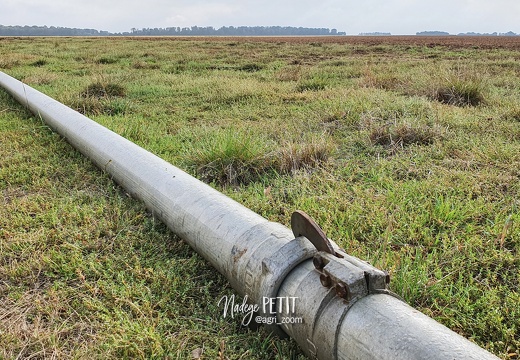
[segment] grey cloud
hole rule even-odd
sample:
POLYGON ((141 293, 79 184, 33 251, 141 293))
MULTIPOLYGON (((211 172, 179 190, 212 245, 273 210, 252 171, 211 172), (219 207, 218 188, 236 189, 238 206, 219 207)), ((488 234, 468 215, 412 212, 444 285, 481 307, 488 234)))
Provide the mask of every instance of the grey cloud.
POLYGON ((274 25, 336 28, 351 34, 372 31, 380 31, 412 34, 418 31, 429 30, 443 30, 453 33, 466 31, 485 32, 505 32, 510 30, 520 33, 520 25, 517 20, 517 16, 520 12, 520 2, 509 0, 496 0, 492 2, 481 0, 440 0, 427 2, 416 0, 368 0, 364 1, 342 0, 290 0, 286 1, 220 0, 211 1, 205 0, 72 0, 2 0, 2 10, 0 14, 0 25, 47 25, 88 28, 118 32, 128 31, 132 28, 180 26, 205 26, 274 25))

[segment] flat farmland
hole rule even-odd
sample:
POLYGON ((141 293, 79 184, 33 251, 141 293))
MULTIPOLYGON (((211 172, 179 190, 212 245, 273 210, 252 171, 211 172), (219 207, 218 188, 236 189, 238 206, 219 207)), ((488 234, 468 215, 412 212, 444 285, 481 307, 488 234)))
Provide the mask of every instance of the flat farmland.
MULTIPOLYGON (((133 37, 134 40, 156 41, 160 39, 164 40, 181 41, 241 42, 252 43, 258 42, 265 43, 278 43, 307 44, 311 43, 357 45, 389 45, 422 46, 431 47, 438 46, 450 48, 473 48, 496 49, 520 49, 520 36, 411 36, 407 35, 405 36, 269 36, 247 37, 218 36, 212 37, 148 37, 144 36, 140 37, 133 37)), ((121 38, 113 37, 114 41, 121 38)))
MULTIPOLYGON (((392 37, 118 38, 0 38, 0 70, 62 102, 179 167, 272 221, 288 225, 292 211, 299 209, 309 213, 332 239, 353 255, 391 273, 390 288, 411 305, 503 359, 520 358, 520 39, 516 37, 392 37)), ((242 319, 225 317, 218 300, 235 293, 224 278, 92 164, 4 92, 0 90, 0 358, 139 358, 304 359, 295 342, 276 338, 262 329, 253 331, 240 325, 242 319)))

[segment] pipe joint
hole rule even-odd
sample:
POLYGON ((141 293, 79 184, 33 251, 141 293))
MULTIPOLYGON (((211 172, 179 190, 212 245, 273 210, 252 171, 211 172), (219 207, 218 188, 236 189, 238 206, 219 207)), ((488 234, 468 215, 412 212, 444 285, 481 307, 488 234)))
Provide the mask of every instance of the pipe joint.
MULTIPOLYGON (((265 222, 254 227, 241 236, 241 241, 233 246, 229 266, 232 275, 230 279, 234 289, 242 289, 242 295, 247 296, 249 302, 259 305, 258 315, 265 317, 275 317, 278 312, 271 309, 279 309, 276 303, 280 287, 289 273, 303 262, 312 258, 318 253, 309 241, 302 237, 295 238, 289 229, 279 223, 265 222), (264 239, 262 242, 257 239, 264 239)), ((265 325, 272 331, 282 338, 288 336, 274 323, 265 325)))

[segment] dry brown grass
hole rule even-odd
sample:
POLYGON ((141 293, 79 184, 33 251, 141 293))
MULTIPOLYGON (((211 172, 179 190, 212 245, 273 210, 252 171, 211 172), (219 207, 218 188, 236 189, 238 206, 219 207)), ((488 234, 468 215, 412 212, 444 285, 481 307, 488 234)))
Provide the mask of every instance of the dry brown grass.
POLYGON ((420 123, 416 120, 412 119, 404 118, 385 119, 374 117, 370 114, 366 114, 360 121, 360 129, 368 134, 368 138, 371 145, 381 146, 386 149, 389 154, 393 154, 406 147, 413 145, 429 145, 438 140, 443 138, 443 130, 438 126, 433 126, 420 123))
POLYGON ((56 359, 76 357, 86 358, 88 348, 95 338, 94 328, 84 319, 72 316, 64 317, 63 313, 68 315, 73 307, 70 302, 53 295, 52 291, 44 291, 39 288, 22 293, 16 300, 6 296, 0 299, 0 334, 5 337, 3 343, 4 347, 0 349, 0 358, 11 359, 56 359))
MULTIPOLYGON (((266 42, 281 44, 285 43, 296 44, 344 44, 366 46, 405 46, 409 47, 416 46, 423 46, 433 48, 439 46, 446 47, 452 49, 468 48, 491 49, 520 49, 520 37, 498 36, 424 36, 406 35, 404 36, 329 36, 287 37, 283 36, 263 37, 220 37, 216 36, 212 37, 135 37, 134 39, 138 41, 155 41, 160 40, 175 41, 224 42, 231 46, 236 46, 242 43, 268 43, 266 42)), ((109 41, 120 41, 120 37, 104 38, 109 41)), ((359 51, 360 56, 367 53, 363 51, 359 51)))
POLYGON ((372 129, 369 135, 370 140, 374 144, 380 145, 391 148, 408 146, 413 144, 422 145, 427 145, 432 143, 439 134, 430 127, 423 125, 413 125, 404 121, 404 123, 394 124, 386 124, 372 129))
POLYGON ((30 85, 48 85, 54 82, 58 77, 54 74, 45 72, 46 73, 36 73, 32 75, 28 76, 23 79, 23 83, 24 82, 30 85))
POLYGON ((300 65, 296 66, 292 65, 294 66, 287 66, 279 70, 276 74, 276 78, 281 81, 298 81, 301 79, 303 71, 300 65))
POLYGON ((325 138, 322 137, 313 139, 307 142, 288 142, 282 145, 280 150, 276 158, 277 168, 281 173, 292 173, 300 169, 310 169, 319 166, 327 161, 333 151, 334 145, 327 142, 325 138))
POLYGON ((160 69, 160 65, 156 63, 151 62, 137 61, 133 63, 132 67, 135 69, 148 69, 146 70, 160 69))
POLYGON ((369 68, 365 69, 363 77, 361 81, 362 86, 385 90, 397 90, 404 86, 403 81, 398 77, 390 72, 380 72, 378 73, 369 68))
POLYGON ((79 112, 86 115, 98 115, 102 114, 109 115, 113 115, 122 114, 126 112, 130 105, 125 99, 126 93, 126 89, 125 87, 115 83, 103 81, 98 81, 90 84, 76 96, 69 100, 65 101, 67 105, 79 112))
POLYGON ((89 85, 81 92, 80 96, 85 98, 92 97, 96 98, 117 97, 121 97, 125 96, 126 92, 125 88, 118 84, 112 83, 108 83, 96 82, 89 85))

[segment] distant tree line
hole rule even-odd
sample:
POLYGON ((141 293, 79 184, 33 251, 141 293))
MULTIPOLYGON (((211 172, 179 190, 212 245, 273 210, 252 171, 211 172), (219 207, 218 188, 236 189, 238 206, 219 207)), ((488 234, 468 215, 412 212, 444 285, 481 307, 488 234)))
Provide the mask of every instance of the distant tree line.
POLYGON ((83 29, 62 27, 32 26, 8 26, 0 25, 0 36, 289 36, 293 35, 304 36, 339 35, 346 35, 346 32, 339 32, 335 29, 321 28, 288 27, 276 26, 242 26, 238 27, 230 26, 225 26, 217 29, 213 27, 201 27, 197 26, 187 27, 147 28, 140 29, 132 28, 130 32, 114 33, 92 29, 83 29))
MULTIPOLYGON (((187 27, 147 28, 138 29, 133 27, 129 32, 115 33, 93 29, 86 29, 49 26, 8 26, 0 25, 0 36, 315 36, 346 35, 346 33, 335 30, 337 29, 319 28, 313 28, 282 26, 227 26, 216 28, 210 26, 206 27, 201 27, 197 26, 187 27)), ((506 33, 477 33, 473 32, 459 33, 458 36, 518 36, 520 35, 510 31, 506 33)), ((418 36, 447 36, 451 34, 443 31, 424 31, 415 33, 418 36)), ((388 36, 392 33, 380 32, 372 32, 370 33, 361 33, 358 35, 367 36, 388 36)))
POLYGON ((59 27, 49 26, 51 27, 43 26, 8 26, 0 25, 0 36, 107 36, 112 34, 106 31, 100 31, 93 29, 83 29, 73 28, 59 27))
POLYGON ((506 33, 499 33, 495 32, 491 33, 477 33, 473 32, 461 33, 457 34, 460 36, 519 36, 519 34, 517 34, 511 31, 510 31, 506 33))
MULTIPOLYGON (((506 33, 496 33, 498 32, 490 33, 478 33, 472 32, 462 33, 456 34, 459 36, 519 36, 519 35, 511 31, 510 31, 506 33)), ((447 36, 451 35, 450 33, 441 31, 425 31, 421 32, 417 32, 416 35, 421 36, 447 36)))
POLYGON ((389 32, 366 32, 362 33, 359 33, 359 36, 389 36, 393 35, 389 32))
POLYGON ((297 35, 304 36, 309 35, 313 36, 328 35, 346 35, 346 32, 339 32, 335 29, 321 28, 313 28, 282 26, 241 26, 237 27, 231 26, 225 26, 217 29, 211 26, 205 27, 194 26, 190 27, 179 27, 131 29, 131 34, 123 33, 123 35, 132 35, 137 36, 141 35, 150 36, 158 35, 181 36, 286 36, 297 35))
POLYGON ((451 35, 447 32, 439 31, 425 31, 421 32, 417 32, 416 35, 419 36, 446 36, 451 35))

